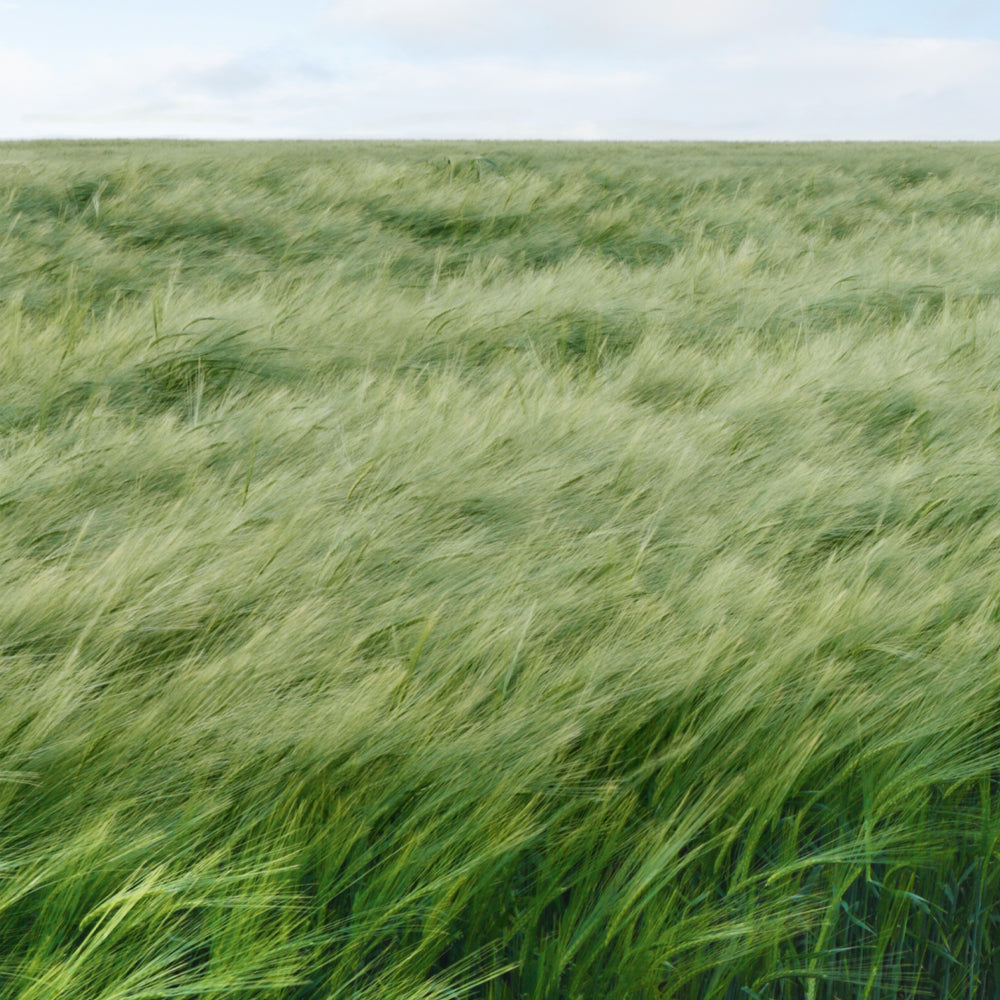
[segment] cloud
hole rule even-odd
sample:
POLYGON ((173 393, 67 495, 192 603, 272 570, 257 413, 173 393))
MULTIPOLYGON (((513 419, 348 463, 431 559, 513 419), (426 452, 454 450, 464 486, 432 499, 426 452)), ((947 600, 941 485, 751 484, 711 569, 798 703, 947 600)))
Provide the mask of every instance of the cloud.
POLYGON ((406 51, 439 52, 453 50, 544 52, 638 47, 643 48, 678 41, 700 41, 753 34, 765 30, 788 31, 817 22, 828 0, 618 0, 613 5, 601 0, 470 0, 339 0, 329 10, 324 21, 333 31, 389 42, 406 51))
POLYGON ((942 39, 861 38, 822 32, 803 37, 799 46, 790 47, 777 40, 751 46, 722 46, 708 58, 674 63, 663 79, 687 80, 688 92, 699 96, 706 124, 727 106, 737 118, 754 118, 760 124, 744 133, 740 131, 720 137, 788 139, 981 139, 1000 138, 1000 113, 993 96, 1000 73, 1000 43, 980 40, 942 39))
POLYGON ((196 67, 179 69, 172 74, 172 82, 179 89, 187 91, 199 91, 216 96, 237 98, 295 84, 324 83, 334 78, 335 74, 322 64, 279 50, 272 49, 218 57, 207 64, 196 67))
POLYGON ((732 40, 709 49, 678 46, 663 60, 645 59, 617 66, 547 62, 514 56, 466 57, 428 63, 400 58, 381 61, 364 77, 344 82, 338 116, 352 136, 457 137, 656 139, 1000 139, 1000 110, 992 97, 1000 71, 1000 42, 920 39, 861 39, 821 32, 801 34, 795 47, 778 37, 749 44, 732 40))
POLYGON ((826 4, 820 0, 703 0, 697 3, 690 0, 620 0, 613 7, 605 3, 593 4, 588 10, 587 22, 604 31, 626 32, 635 35, 650 29, 663 38, 678 37, 686 39, 743 36, 765 30, 787 31, 816 23, 826 4))
POLYGON ((30 54, 21 50, 0 48, 0 92, 15 98, 28 97, 49 85, 52 74, 46 66, 30 54))
POLYGON ((326 67, 295 52, 265 49, 240 53, 217 49, 199 51, 176 46, 160 46, 131 51, 126 54, 104 52, 81 55, 79 62, 46 67, 0 51, 0 89, 16 96, 0 107, 0 136, 49 136, 74 138, 95 135, 228 137, 263 135, 296 136, 303 110, 325 102, 334 76, 326 67))
MULTIPOLYGON (((256 49, 153 47, 123 53, 81 53, 77 62, 43 64, 22 52, 0 51, 0 92, 14 97, 0 104, 0 136, 108 136, 385 138, 818 139, 1000 139, 1000 110, 993 98, 1000 73, 1000 42, 955 39, 869 38, 828 31, 815 24, 789 28, 775 3, 738 4, 744 18, 756 18, 757 33, 708 39, 710 16, 686 23, 687 38, 673 37, 648 48, 620 52, 580 47, 554 52, 469 46, 435 55, 363 43, 346 29, 323 42, 256 49)), ((514 5, 505 17, 528 17, 527 7, 514 5)), ((647 0, 619 0, 624 10, 636 10, 647 0)), ((438 14, 449 0, 427 0, 438 14)), ((538 0, 549 16, 557 0, 538 0)), ((719 18, 722 8, 718 2, 708 12, 719 18)), ((368 0, 407 6, 404 0, 368 0)))

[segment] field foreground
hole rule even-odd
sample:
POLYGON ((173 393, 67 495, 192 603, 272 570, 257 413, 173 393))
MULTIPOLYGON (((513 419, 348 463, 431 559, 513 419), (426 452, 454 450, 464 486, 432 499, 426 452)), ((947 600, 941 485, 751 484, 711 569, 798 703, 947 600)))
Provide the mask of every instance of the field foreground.
POLYGON ((1000 979, 1000 145, 0 144, 0 1000, 132 1000, 177 997, 292 1000, 818 1000, 997 997, 1000 979))

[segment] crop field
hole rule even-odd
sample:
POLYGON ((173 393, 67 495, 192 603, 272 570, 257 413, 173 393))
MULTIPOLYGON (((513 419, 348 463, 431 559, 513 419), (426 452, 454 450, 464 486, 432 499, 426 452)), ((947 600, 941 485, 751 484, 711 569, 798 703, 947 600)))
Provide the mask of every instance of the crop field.
POLYGON ((0 143, 0 1000, 845 1000, 994 1000, 1000 980, 1000 144, 0 143))

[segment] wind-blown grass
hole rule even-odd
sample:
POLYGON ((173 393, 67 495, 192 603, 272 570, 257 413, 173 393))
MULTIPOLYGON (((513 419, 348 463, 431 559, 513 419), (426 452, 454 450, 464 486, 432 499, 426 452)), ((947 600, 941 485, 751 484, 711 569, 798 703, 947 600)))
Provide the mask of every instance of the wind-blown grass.
POLYGON ((1000 988, 1000 238, 1000 149, 993 146, 42 144, 0 145, 0 1000, 133 1000, 156 997, 438 1000, 989 998, 1000 988))

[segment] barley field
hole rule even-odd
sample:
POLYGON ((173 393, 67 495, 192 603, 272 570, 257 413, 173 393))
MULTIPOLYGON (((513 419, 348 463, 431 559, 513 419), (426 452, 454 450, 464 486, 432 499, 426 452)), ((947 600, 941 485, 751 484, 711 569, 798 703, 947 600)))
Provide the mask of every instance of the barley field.
POLYGON ((992 1000, 1000 986, 1000 144, 0 143, 0 1000, 917 1000, 992 1000))

